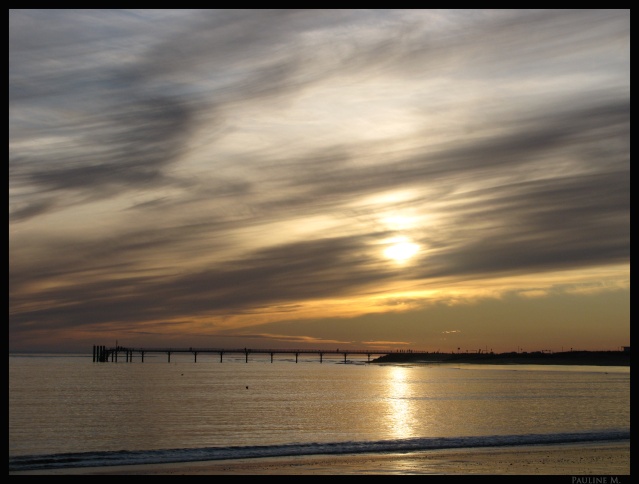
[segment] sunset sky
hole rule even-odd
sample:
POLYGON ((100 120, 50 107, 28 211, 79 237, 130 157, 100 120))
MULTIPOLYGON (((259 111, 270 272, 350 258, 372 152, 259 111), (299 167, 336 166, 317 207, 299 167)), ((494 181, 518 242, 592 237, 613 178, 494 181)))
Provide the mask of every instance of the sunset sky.
POLYGON ((285 348, 389 348, 438 351, 616 350, 630 342, 630 10, 78 10, 11 10, 9 18, 9 351, 91 351, 92 345, 285 348))

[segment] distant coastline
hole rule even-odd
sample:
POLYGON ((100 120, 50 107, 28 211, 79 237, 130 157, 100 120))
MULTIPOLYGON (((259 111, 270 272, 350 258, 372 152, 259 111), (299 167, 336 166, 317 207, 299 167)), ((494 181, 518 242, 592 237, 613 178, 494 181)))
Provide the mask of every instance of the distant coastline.
POLYGON ((391 353, 375 359, 370 363, 465 363, 488 364, 536 364, 614 366, 630 366, 630 351, 570 351, 553 353, 541 352, 481 353, 426 353, 404 352, 391 353))

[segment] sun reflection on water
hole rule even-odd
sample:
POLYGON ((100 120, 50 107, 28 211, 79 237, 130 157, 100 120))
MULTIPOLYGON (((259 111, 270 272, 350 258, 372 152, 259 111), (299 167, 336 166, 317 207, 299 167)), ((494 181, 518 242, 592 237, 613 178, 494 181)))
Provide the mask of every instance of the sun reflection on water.
POLYGON ((409 379, 411 369, 403 367, 390 367, 387 380, 388 384, 388 400, 389 405, 388 412, 388 425, 393 436, 400 439, 415 437, 413 422, 415 418, 414 406, 412 398, 414 396, 412 386, 409 379))

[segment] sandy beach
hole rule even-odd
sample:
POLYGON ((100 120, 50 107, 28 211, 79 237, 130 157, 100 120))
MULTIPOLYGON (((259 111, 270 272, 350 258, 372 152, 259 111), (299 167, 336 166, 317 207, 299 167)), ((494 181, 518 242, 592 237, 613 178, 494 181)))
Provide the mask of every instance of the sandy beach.
POLYGON ((416 452, 387 454, 379 453, 246 459, 124 466, 62 469, 45 471, 15 472, 9 474, 72 475, 343 475, 401 475, 420 474, 443 475, 562 475, 585 476, 621 476, 630 474, 630 441, 625 442, 543 445, 533 446, 434 450, 416 452))

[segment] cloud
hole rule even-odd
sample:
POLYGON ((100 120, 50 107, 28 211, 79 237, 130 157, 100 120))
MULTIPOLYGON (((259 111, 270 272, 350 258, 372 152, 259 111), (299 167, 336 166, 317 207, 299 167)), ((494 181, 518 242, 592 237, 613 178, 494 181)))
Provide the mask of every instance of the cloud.
POLYGON ((241 332, 241 333, 226 334, 222 333, 215 336, 221 338, 232 338, 251 339, 256 338, 268 342, 268 341, 294 343, 298 342, 306 345, 319 344, 317 345, 332 344, 348 344, 352 342, 333 339, 329 339, 312 336, 298 335, 276 334, 260 332, 262 333, 241 332))
MULTIPOLYGON (((629 10, 478 11, 392 10, 53 11, 11 10, 10 14, 9 127, 10 327, 33 328, 38 320, 55 329, 162 322, 179 326, 210 318, 277 310, 293 316, 301 307, 320 301, 387 295, 368 307, 391 309, 417 307, 425 296, 418 291, 449 284, 623 265, 629 263, 630 213, 629 10), (423 249, 400 269, 382 258, 385 241, 401 235, 423 249), (384 222, 395 217, 410 220, 402 229, 384 222)), ((548 288, 517 289, 528 295, 548 288)))
MULTIPOLYGON (((124 190, 137 190, 174 182, 170 168, 180 161, 201 115, 227 117, 237 106, 276 94, 290 98, 304 89, 344 74, 362 76, 438 76, 463 73, 470 68, 463 63, 472 58, 472 71, 490 79, 495 77, 477 66, 539 64, 550 58, 587 51, 586 46, 613 41, 629 27, 622 14, 600 11, 491 14, 473 24, 459 13, 460 26, 473 25, 468 30, 460 27, 454 36, 439 36, 423 28, 423 22, 437 22, 437 13, 420 12, 411 21, 408 12, 354 11, 275 11, 229 11, 179 12, 175 15, 143 19, 134 12, 90 12, 12 11, 10 35, 10 119, 11 141, 45 133, 61 137, 64 143, 23 154, 10 148, 11 184, 29 188, 31 198, 44 191, 90 190, 95 196, 113 196, 124 190), (561 35, 561 41, 523 42, 527 30, 561 35), (35 124, 29 114, 37 102, 40 118, 35 124), (478 57, 472 50, 477 44, 485 48, 478 57)), ((513 139, 512 149, 552 142, 551 133, 541 133, 539 138, 513 139)), ((495 162, 503 162, 504 156, 495 156, 495 162)))
POLYGON ((376 347, 388 349, 389 348, 395 348, 398 346, 403 346, 410 345, 412 342, 404 341, 397 341, 375 340, 369 341, 363 341, 362 343, 368 347, 376 347))

